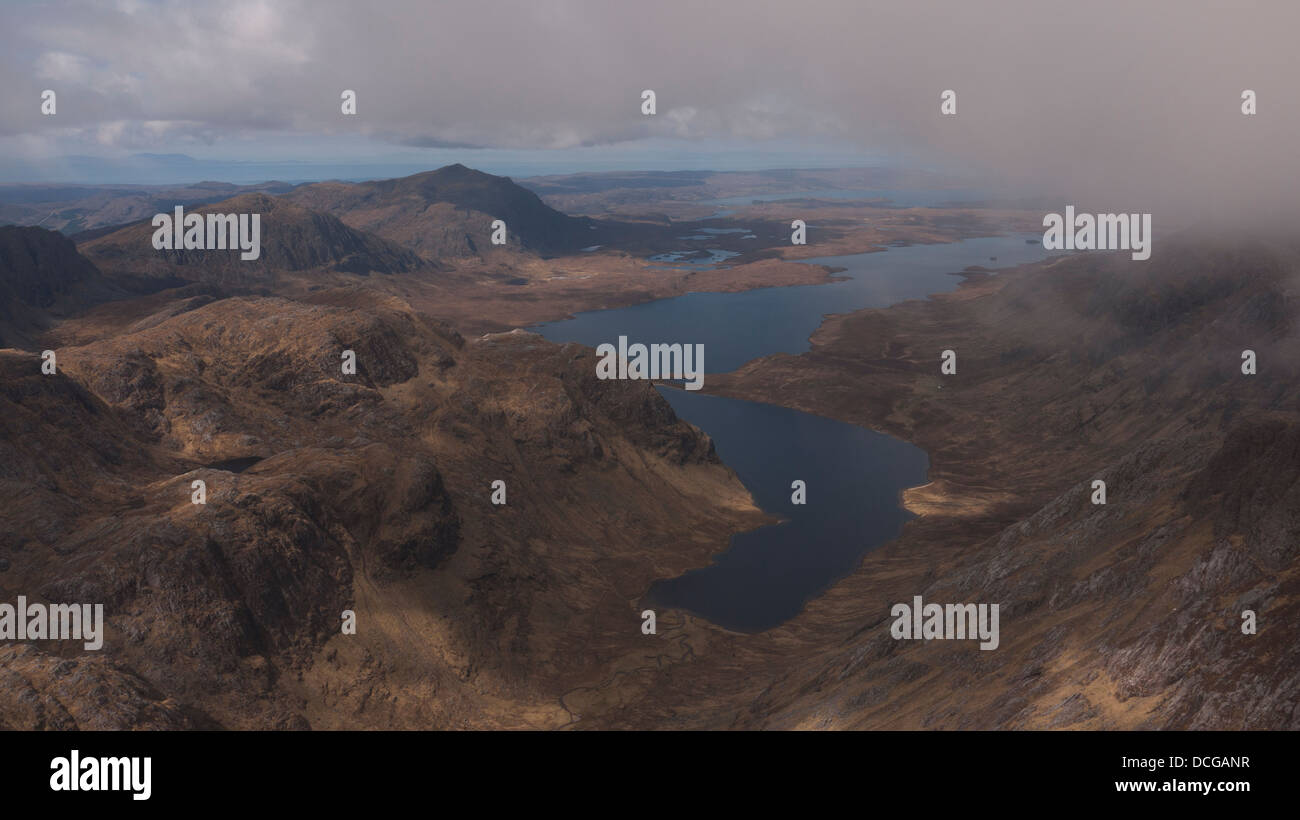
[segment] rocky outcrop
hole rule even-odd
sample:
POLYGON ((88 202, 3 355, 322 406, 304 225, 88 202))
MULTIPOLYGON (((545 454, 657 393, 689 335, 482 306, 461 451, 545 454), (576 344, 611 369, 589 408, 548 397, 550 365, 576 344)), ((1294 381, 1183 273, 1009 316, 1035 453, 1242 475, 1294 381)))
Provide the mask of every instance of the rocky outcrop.
POLYGON ((91 344, 58 348, 59 374, 43 377, 35 354, 0 354, 1 481, 13 503, 2 512, 0 599, 103 603, 107 622, 103 652, 43 645, 0 656, 0 672, 26 682, 0 693, 0 722, 23 728, 554 726, 566 721, 558 696, 623 653, 636 650, 640 622, 632 603, 655 576, 706 560, 735 528, 763 521, 734 475, 717 461, 707 437, 678 419, 650 384, 596 380, 593 351, 520 332, 472 340, 388 297, 352 293, 306 301, 251 296, 211 299, 181 311, 174 301, 91 344), (80 701, 94 687, 121 700, 122 707, 93 718, 80 701), (75 687, 45 668, 81 663, 75 687), (356 373, 342 371, 344 350, 356 353, 356 373), (505 481, 506 504, 491 501, 496 480, 505 481), (356 634, 343 634, 344 612, 355 613, 356 634), (195 481, 204 482, 205 504, 192 503, 195 481))

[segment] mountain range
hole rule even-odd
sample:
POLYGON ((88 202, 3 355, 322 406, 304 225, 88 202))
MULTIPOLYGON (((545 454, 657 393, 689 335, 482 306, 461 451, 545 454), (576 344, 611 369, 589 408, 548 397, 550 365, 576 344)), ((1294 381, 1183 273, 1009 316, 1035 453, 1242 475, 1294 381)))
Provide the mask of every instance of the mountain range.
MULTIPOLYGON (((0 646, 0 728, 107 728, 1297 728, 1300 498, 1300 328, 1294 320, 1300 249, 1274 238, 1171 236, 1148 264, 1106 254, 1078 254, 998 272, 969 269, 954 293, 826 318, 803 355, 774 355, 707 378, 706 392, 783 405, 893 434, 930 453, 930 483, 903 493, 915 520, 793 619, 757 636, 729 632, 683 612, 660 611, 656 636, 643 633, 639 601, 651 583, 709 563, 735 533, 772 523, 701 430, 680 419, 650 382, 597 379, 594 350, 507 328, 519 305, 554 319, 575 310, 568 277, 605 275, 627 300, 650 300, 670 272, 640 265, 621 247, 583 254, 597 236, 632 247, 681 230, 564 216, 512 181, 453 166, 383 183, 317 183, 279 192, 241 191, 185 210, 263 214, 262 258, 242 263, 233 251, 155 251, 147 216, 70 238, 42 227, 0 227, 0 489, 0 598, 104 603, 108 621, 103 653, 41 641, 0 646), (887 602, 929 600, 1002 602, 1003 636, 995 653, 943 641, 892 641, 887 602), (491 220, 507 222, 508 246, 490 246, 491 220), (956 350, 958 372, 940 374, 940 353, 956 350), (43 350, 55 351, 58 371, 42 373, 43 350), (1242 632, 1244 610, 1258 617, 1258 634, 1242 632)), ((826 272, 777 258, 788 235, 750 219, 764 246, 731 289, 777 283, 782 266, 826 272)), ((920 209, 893 216, 923 241, 980 225, 920 209)), ((828 230, 868 231, 858 219, 824 220, 828 230)))

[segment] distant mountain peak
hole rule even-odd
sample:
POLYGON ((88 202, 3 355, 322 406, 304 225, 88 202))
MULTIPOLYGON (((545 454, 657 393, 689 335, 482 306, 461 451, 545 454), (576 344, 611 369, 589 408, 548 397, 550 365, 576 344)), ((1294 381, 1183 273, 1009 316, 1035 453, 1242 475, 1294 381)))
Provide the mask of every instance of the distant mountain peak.
POLYGON ((224 280, 232 273, 323 269, 355 274, 408 272, 429 266, 417 253, 381 237, 350 226, 330 214, 318 212, 297 203, 260 192, 248 192, 214 203, 184 209, 186 214, 261 214, 261 257, 255 262, 239 262, 237 250, 155 250, 152 245, 153 226, 147 221, 135 223, 114 232, 88 240, 82 246, 87 254, 110 273, 156 277, 168 276, 197 281, 224 280))
POLYGON ((284 197, 308 207, 333 214, 347 223, 411 247, 431 258, 475 257, 490 249, 491 223, 498 218, 506 222, 508 247, 546 254, 571 251, 590 243, 589 219, 568 216, 546 205, 539 196, 506 177, 494 175, 458 163, 400 178, 360 183, 332 183, 300 186, 284 197))

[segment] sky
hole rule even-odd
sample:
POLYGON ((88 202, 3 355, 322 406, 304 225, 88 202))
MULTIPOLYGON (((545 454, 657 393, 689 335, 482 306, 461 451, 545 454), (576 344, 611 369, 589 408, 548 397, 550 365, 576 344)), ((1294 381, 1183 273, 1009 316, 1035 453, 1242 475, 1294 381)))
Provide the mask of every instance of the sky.
POLYGON ((514 174, 620 169, 815 167, 888 163, 941 169, 1048 190, 1104 210, 1168 210, 1203 216, 1279 214, 1294 207, 1300 108, 1299 3, 1099 0, 1087 3, 949 0, 768 2, 764 0, 435 1, 233 0, 226 2, 71 0, 0 5, 0 181, 64 174, 89 183, 116 175, 215 172, 252 175, 287 170, 313 179, 334 170, 426 168, 453 162, 514 174), (342 90, 357 92, 357 115, 340 113, 342 90), (57 92, 57 114, 41 115, 41 91, 57 92), (940 114, 940 94, 956 91, 956 115, 940 114), (1241 93, 1257 92, 1257 114, 1241 114, 1241 93), (656 115, 641 114, 641 94, 656 92, 656 115))

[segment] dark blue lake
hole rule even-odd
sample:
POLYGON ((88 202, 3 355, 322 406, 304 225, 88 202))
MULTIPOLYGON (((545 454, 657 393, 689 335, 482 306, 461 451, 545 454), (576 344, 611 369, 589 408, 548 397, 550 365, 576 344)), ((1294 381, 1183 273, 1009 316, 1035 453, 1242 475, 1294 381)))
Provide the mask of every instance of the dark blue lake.
POLYGON ((904 522, 913 516, 901 507, 899 494, 903 488, 925 484, 930 459, 924 451, 908 443, 867 429, 781 407, 661 387, 657 388, 678 414, 709 433, 722 460, 735 471, 762 509, 789 520, 734 536, 725 552, 715 556, 711 565, 653 584, 644 602, 650 606, 686 609, 729 629, 752 633, 773 627, 798 614, 807 601, 853 570, 865 552, 897 536, 904 522), (806 504, 792 504, 792 481, 805 481, 806 504))
POLYGON ((1007 267, 1044 258, 1049 254, 1038 244, 1026 244, 1025 238, 1041 238, 1040 233, 1014 236, 972 239, 961 242, 901 247, 879 252, 804 260, 808 263, 844 267, 847 281, 818 285, 766 288, 737 293, 694 293, 619 309, 577 313, 574 319, 538 325, 532 329, 555 341, 575 341, 594 347, 605 342, 617 343, 618 335, 626 335, 630 343, 704 343, 706 372, 728 372, 755 358, 781 352, 797 354, 809 350, 809 338, 828 313, 844 313, 870 307, 879 307, 954 289, 962 279, 953 274, 968 266, 1007 267))
MULTIPOLYGON (((895 537, 910 515, 901 506, 901 491, 927 482, 928 454, 913 445, 876 432, 781 407, 662 387, 658 387, 679 415, 712 436, 720 456, 735 471, 762 509, 786 520, 781 523, 736 535, 710 565, 651 585, 644 604, 683 609, 729 629, 751 633, 770 629, 796 615, 805 604, 855 568, 865 553, 895 537), (793 505, 791 483, 797 479, 806 482, 807 504, 793 505)), ((727 372, 754 358, 779 352, 806 352, 809 337, 826 315, 882 306, 956 288, 961 279, 951 274, 971 265, 1005 267, 1046 258, 1042 245, 1025 243, 1030 234, 895 248, 882 252, 805 260, 846 268, 847 281, 823 285, 770 288, 739 293, 696 293, 620 309, 582 313, 571 320, 544 324, 533 328, 550 340, 595 346, 627 335, 630 343, 704 343, 706 372, 727 372)))

